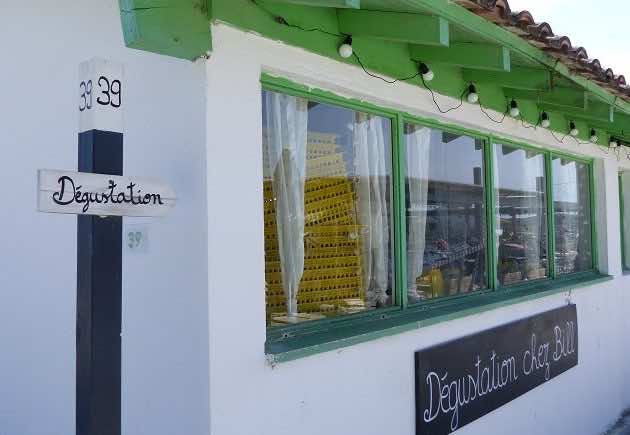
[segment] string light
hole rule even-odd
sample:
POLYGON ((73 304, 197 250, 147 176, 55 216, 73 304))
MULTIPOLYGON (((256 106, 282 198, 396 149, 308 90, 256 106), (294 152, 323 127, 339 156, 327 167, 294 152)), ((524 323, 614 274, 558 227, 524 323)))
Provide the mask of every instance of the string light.
POLYGON ((479 99, 479 95, 477 93, 475 86, 471 83, 468 88, 468 90, 467 101, 472 104, 474 104, 478 103, 479 99))
POLYGON ((547 128, 549 128, 551 124, 550 119, 547 113, 546 112, 542 112, 541 117, 541 126, 546 129, 547 128))
POLYGON ((573 121, 572 120, 569 124, 569 134, 574 137, 577 137, 579 133, 579 129, 578 129, 573 121))
POLYGON ((351 36, 347 36, 344 41, 339 47, 338 49, 339 55, 343 58, 348 58, 352 56, 353 52, 352 42, 352 38, 351 36))
POLYGON ((518 107, 517 103, 513 98, 510 103, 510 116, 514 117, 515 118, 519 116, 520 115, 520 111, 518 107))
POLYGON ((421 62, 420 65, 420 72, 422 75, 422 77, 425 82, 429 82, 433 80, 434 76, 434 74, 432 70, 423 62, 421 62))
POLYGON ((595 129, 591 129, 590 134, 590 141, 593 143, 597 143, 598 141, 598 137, 595 129))

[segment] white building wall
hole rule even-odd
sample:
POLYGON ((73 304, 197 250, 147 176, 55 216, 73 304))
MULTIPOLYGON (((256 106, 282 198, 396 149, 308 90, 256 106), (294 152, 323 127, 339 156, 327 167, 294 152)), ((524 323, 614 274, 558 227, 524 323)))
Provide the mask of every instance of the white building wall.
MULTIPOLYGON (((414 351, 570 303, 577 303, 579 328, 579 366, 459 430, 462 435, 513 434, 549 434, 598 435, 630 402, 630 378, 628 320, 630 277, 620 276, 619 225, 616 171, 620 165, 629 167, 627 159, 621 162, 591 145, 578 146, 570 140, 560 146, 546 131, 527 129, 509 118, 500 126, 489 121, 475 106, 465 105, 462 109, 439 116, 427 92, 418 87, 405 84, 390 85, 369 77, 357 68, 220 24, 213 25, 213 53, 207 65, 208 86, 207 125, 209 276, 211 435, 414 434, 414 351), (597 222, 604 271, 616 275, 612 281, 486 312, 271 367, 264 359, 265 325, 263 238, 262 211, 261 101, 259 79, 261 72, 268 72, 343 95, 363 99, 376 104, 539 145, 591 156, 599 160, 597 164, 598 187, 597 222)), ((445 97, 438 97, 446 107, 458 102, 445 97)))
POLYGON ((126 75, 123 91, 126 123, 124 173, 161 178, 172 185, 180 198, 171 215, 158 219, 125 218, 125 224, 146 223, 150 241, 147 254, 123 253, 123 435, 208 435, 207 233, 205 161, 205 68, 202 61, 194 63, 124 48, 117 0, 1 0, 0 11, 0 179, 2 194, 0 206, 0 435, 74 435, 75 413, 76 217, 36 213, 36 172, 37 168, 77 169, 78 63, 96 55, 125 63, 126 75))

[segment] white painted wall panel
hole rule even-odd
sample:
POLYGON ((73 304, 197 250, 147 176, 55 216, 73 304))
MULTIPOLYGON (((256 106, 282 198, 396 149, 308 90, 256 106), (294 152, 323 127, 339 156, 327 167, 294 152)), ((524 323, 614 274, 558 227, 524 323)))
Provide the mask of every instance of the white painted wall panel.
POLYGON ((205 162, 205 68, 202 62, 193 63, 124 48, 117 0, 28 0, 17 2, 0 1, 0 84, 0 132, 2 203, 0 210, 0 424, 1 435, 65 435, 74 434, 75 368, 76 217, 36 213, 36 168, 77 169, 77 120, 78 64, 96 55, 125 63, 125 132, 124 170, 126 174, 164 179, 179 193, 177 206, 166 218, 125 218, 126 223, 144 223, 152 239, 148 252, 140 254, 123 253, 123 433, 127 435, 208 434, 207 230, 205 162))
MULTIPOLYGON (((618 213, 613 178, 619 165, 629 166, 589 145, 558 145, 545 130, 533 131, 508 118, 501 127, 491 122, 473 105, 438 117, 427 92, 406 84, 389 85, 366 76, 359 69, 219 24, 213 27, 213 53, 208 65, 208 201, 210 205, 209 246, 211 422, 212 434, 227 435, 414 434, 414 392, 413 351, 550 309, 571 301, 578 306, 580 365, 457 432, 463 435, 512 434, 542 435, 547 434, 597 435, 630 403, 630 380, 628 321, 630 278, 619 276, 618 213), (408 112, 540 145, 606 159, 605 171, 614 171, 600 183, 598 205, 605 255, 603 269, 617 276, 613 281, 491 311, 271 367, 264 360, 264 283, 260 127, 261 110, 259 76, 264 70, 299 82, 408 112)), ((439 97, 444 105, 456 102, 445 97, 439 97)))

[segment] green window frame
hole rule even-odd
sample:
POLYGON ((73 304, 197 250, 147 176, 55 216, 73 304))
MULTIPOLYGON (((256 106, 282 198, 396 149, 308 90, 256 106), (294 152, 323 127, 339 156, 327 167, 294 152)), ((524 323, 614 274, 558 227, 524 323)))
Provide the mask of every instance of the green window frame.
POLYGON ((432 324, 465 316, 591 284, 612 278, 597 271, 597 238, 595 220, 595 192, 593 178, 593 159, 530 145, 502 137, 378 106, 361 100, 342 97, 323 89, 315 89, 264 73, 260 76, 262 89, 305 98, 310 100, 377 115, 390 119, 392 123, 393 239, 394 267, 394 305, 385 308, 297 324, 267 328, 265 351, 272 363, 286 361, 386 336, 432 324), (408 304, 406 293, 406 235, 405 180, 404 126, 406 122, 482 140, 484 153, 484 179, 486 207, 486 261, 488 288, 471 293, 427 300, 420 303, 408 304), (494 179, 494 146, 498 143, 521 149, 531 150, 544 155, 546 183, 549 278, 504 286, 500 285, 497 274, 497 246, 494 179), (553 188, 552 159, 559 157, 587 164, 590 193, 590 201, 592 270, 558 276, 555 269, 555 227, 553 219, 553 188))

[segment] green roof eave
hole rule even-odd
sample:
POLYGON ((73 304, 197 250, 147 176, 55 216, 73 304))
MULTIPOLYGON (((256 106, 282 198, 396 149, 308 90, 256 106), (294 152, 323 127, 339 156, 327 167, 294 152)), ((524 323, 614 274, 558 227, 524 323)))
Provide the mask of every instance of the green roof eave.
MULTIPOLYGON (((476 41, 486 41, 488 58, 495 59, 492 49, 501 48, 505 51, 503 58, 508 61, 517 57, 527 60, 531 67, 552 73, 557 79, 586 92, 596 105, 607 105, 624 114, 606 129, 611 132, 624 131, 630 110, 630 104, 596 83, 571 72, 567 66, 554 57, 515 34, 473 13, 449 0, 367 0, 347 2, 343 0, 203 0, 119 0, 124 35, 127 46, 185 59, 195 59, 211 49, 210 20, 215 19, 246 30, 252 30, 268 38, 279 40, 340 61, 357 64, 356 58, 341 59, 336 52, 343 26, 360 26, 362 22, 379 20, 371 15, 381 12, 388 15, 382 17, 389 27, 376 32, 372 29, 359 30, 354 42, 366 67, 378 73, 394 77, 405 77, 417 71, 417 65, 410 54, 419 52, 407 44, 420 44, 428 49, 419 51, 434 58, 438 72, 433 88, 440 93, 453 96, 460 95, 467 76, 480 76, 465 72, 477 68, 483 75, 484 65, 448 62, 440 53, 439 44, 449 51, 448 33, 449 25, 476 41), (416 26, 428 16, 439 17, 448 23, 437 22, 435 26, 416 26), (396 13, 400 14, 400 23, 413 27, 408 29, 392 28, 396 13), (339 2, 354 9, 339 9, 339 2), (325 32, 303 31, 313 28, 321 29, 325 32), (370 10, 368 14, 363 13, 364 8, 370 10), (429 29, 436 29, 433 36, 429 29)), ((505 106, 504 88, 487 82, 480 85, 487 88, 485 101, 488 107, 501 111, 505 106)), ((536 101, 530 100, 530 122, 534 121, 536 101)), ((509 65, 499 63, 493 67, 506 72, 510 70, 509 65)), ((565 120, 581 114, 564 111, 565 120)), ((451 52, 458 50, 454 40, 451 52)))

